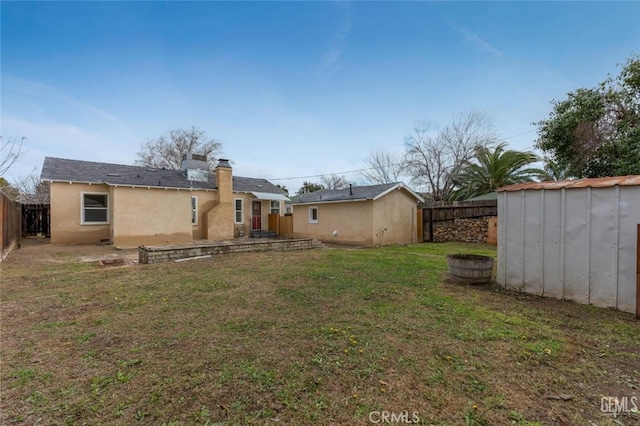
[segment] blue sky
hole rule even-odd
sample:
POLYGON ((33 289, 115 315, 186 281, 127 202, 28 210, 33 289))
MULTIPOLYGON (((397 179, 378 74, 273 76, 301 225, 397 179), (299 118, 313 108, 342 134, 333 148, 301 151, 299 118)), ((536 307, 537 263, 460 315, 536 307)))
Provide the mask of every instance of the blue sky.
MULTIPOLYGON (((142 142, 174 128, 199 127, 224 144, 224 156, 232 160, 237 175, 270 178, 295 192, 304 179, 318 182, 318 178, 279 180, 274 179, 343 172, 365 168, 364 160, 373 150, 403 151, 403 139, 418 121, 429 121, 434 128, 447 125, 454 115, 474 108, 491 116, 500 135, 515 149, 532 149, 536 138, 534 122, 548 117, 552 101, 579 87, 594 87, 634 52, 640 54, 640 2, 56 2, 1 2, 1 133, 4 139, 25 136, 27 152, 6 176, 11 181, 41 167, 45 156, 132 164, 142 142)), ((345 176, 354 183, 362 180, 357 172, 345 176)))

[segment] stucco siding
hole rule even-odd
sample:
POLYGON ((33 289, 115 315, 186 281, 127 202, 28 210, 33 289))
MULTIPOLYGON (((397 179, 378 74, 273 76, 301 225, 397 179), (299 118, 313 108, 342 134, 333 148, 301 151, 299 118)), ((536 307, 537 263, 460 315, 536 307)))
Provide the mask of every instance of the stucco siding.
POLYGON ((112 221, 112 244, 120 246, 128 247, 142 245, 154 245, 191 243, 193 234, 191 220, 191 191, 122 187, 118 187, 113 190, 112 204, 113 208, 112 221))
MULTIPOLYGON (((110 224, 81 224, 81 198, 83 192, 109 193, 109 189, 107 185, 72 184, 68 183, 54 182, 51 186, 51 243, 56 244, 90 244, 99 243, 110 238, 110 224)), ((109 213, 111 217, 111 205, 109 205, 109 213)))
POLYGON ((409 244, 415 242, 416 237, 417 211, 417 204, 415 198, 402 189, 396 189, 380 198, 374 202, 373 215, 373 236, 374 244, 380 245, 391 244, 409 244))
POLYGON ((373 237, 373 200, 362 201, 329 203, 320 203, 315 205, 318 209, 318 223, 309 223, 309 208, 313 205, 293 205, 294 238, 308 237, 318 239, 325 242, 332 242, 348 244, 358 244, 371 245, 375 244, 373 237))
POLYGON ((207 212, 213 208, 217 203, 217 192, 209 191, 194 191, 189 195, 197 197, 197 223, 192 226, 192 236, 193 240, 203 240, 207 239, 207 212))

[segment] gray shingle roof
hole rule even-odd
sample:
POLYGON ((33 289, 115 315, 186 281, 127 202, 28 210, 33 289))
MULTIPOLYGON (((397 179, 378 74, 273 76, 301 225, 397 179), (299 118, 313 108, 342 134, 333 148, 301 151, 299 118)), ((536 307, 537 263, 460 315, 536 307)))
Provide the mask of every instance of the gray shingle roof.
POLYGON ((408 190, 420 199, 420 197, 401 183, 390 183, 388 184, 383 184, 367 186, 352 186, 351 190, 347 188, 336 190, 321 190, 299 195, 295 202, 292 198, 292 204, 303 204, 328 202, 364 200, 374 199, 391 190, 395 187, 402 187, 408 190))
MULTIPOLYGON (((122 185, 181 188, 207 189, 212 190, 217 188, 215 180, 215 173, 209 173, 208 182, 189 181, 181 171, 164 169, 157 169, 135 166, 76 160, 49 157, 45 157, 40 179, 47 181, 77 182, 88 183, 102 183, 110 185, 122 185)), ((262 192, 280 194, 285 194, 282 190, 265 179, 233 176, 233 191, 238 192, 262 192)))

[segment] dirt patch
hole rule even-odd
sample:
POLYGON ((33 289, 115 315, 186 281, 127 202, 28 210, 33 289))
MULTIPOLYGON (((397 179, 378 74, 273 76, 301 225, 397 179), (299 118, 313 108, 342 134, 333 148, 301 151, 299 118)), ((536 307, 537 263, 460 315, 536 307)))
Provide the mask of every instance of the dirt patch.
POLYGON ((20 248, 14 253, 10 254, 11 261, 19 265, 27 263, 67 263, 71 262, 92 263, 98 264, 102 259, 123 259, 123 266, 130 266, 138 263, 138 254, 137 249, 118 249, 110 245, 54 245, 50 243, 50 239, 44 238, 31 237, 21 240, 20 248))

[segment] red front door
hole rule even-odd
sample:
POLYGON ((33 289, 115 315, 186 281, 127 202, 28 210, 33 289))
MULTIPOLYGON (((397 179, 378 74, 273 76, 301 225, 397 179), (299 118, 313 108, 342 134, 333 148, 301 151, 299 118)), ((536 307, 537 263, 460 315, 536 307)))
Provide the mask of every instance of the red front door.
POLYGON ((262 204, 260 200, 253 200, 252 203, 252 209, 251 230, 262 230, 262 218, 261 214, 262 204))

